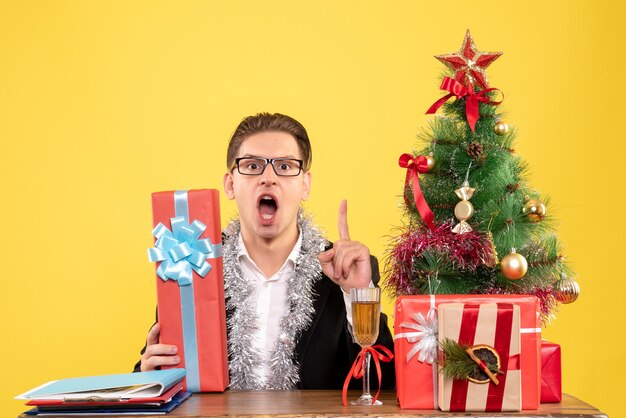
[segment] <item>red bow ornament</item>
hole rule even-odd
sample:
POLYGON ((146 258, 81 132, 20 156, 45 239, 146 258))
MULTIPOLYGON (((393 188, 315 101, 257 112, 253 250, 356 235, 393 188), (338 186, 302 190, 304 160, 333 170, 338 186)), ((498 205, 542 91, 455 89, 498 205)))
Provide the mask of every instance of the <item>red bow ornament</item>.
POLYGON ((450 93, 438 100, 427 110, 426 114, 433 114, 449 99, 454 96, 457 100, 465 98, 466 102, 466 118, 473 133, 474 132, 476 123, 480 117, 479 110, 479 103, 484 103, 490 105, 498 105, 503 101, 493 101, 486 97, 486 94, 492 91, 501 91, 495 88, 488 88, 481 90, 476 93, 472 85, 463 85, 458 81, 449 77, 444 77, 440 89, 450 93))
MULTIPOLYGON (((429 228, 433 231, 435 230, 434 219, 434 215, 432 211, 429 207, 422 193, 419 182, 419 173, 427 173, 427 158, 423 156, 413 157, 412 155, 404 153, 400 156, 399 163, 400 167, 407 168, 407 173, 405 179, 405 189, 410 180, 413 187, 413 194, 416 207, 421 217, 429 228)), ((405 194, 405 201, 408 207, 411 204, 405 194)))

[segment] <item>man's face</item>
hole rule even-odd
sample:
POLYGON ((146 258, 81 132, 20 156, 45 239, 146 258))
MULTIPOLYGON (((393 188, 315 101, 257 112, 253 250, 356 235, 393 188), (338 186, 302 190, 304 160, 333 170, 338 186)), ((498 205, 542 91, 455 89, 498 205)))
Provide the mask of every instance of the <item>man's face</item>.
MULTIPOLYGON (((297 236, 297 215, 301 201, 308 198, 310 183, 310 173, 302 171, 297 177, 278 177, 269 163, 261 175, 241 175, 236 168, 231 172, 226 173, 224 179, 224 187, 227 197, 236 201, 238 208, 244 238, 249 239, 261 238, 265 240, 272 240, 283 237, 289 239, 297 236)), ((283 158, 302 159, 302 154, 294 137, 290 134, 282 132, 262 132, 250 136, 244 140, 235 157, 283 158)))

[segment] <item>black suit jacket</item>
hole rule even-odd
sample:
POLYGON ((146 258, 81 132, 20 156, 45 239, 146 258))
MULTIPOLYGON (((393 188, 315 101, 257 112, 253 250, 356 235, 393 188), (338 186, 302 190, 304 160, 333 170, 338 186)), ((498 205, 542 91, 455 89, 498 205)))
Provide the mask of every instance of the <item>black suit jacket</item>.
MULTIPOLYGON (((314 291, 317 296, 314 302, 315 312, 311 326, 305 330, 296 344, 297 360, 301 366, 299 389, 341 389, 348 373, 361 348, 358 344, 354 343, 347 319, 343 293, 340 287, 324 275, 314 286, 314 291)), ((381 314, 377 344, 381 344, 393 352, 393 339, 387 323, 387 318, 386 314, 381 314)), ((391 390, 395 385, 395 370, 393 360, 388 363, 381 363, 382 371, 382 388, 391 390)), ((380 276, 376 258, 371 256, 373 281, 377 285, 380 276)), ((371 367, 371 388, 378 388, 377 374, 372 360, 371 367)), ((351 380, 351 388, 362 388, 362 381, 351 380)))
MULTIPOLYGON (((353 341, 346 315, 345 305, 341 288, 324 275, 314 286, 315 299, 314 304, 315 312, 310 326, 299 336, 296 346, 296 359, 300 366, 300 381, 298 385, 298 389, 341 389, 347 375, 361 348, 353 341)), ((382 344, 393 352, 393 339, 387 323, 387 315, 381 314, 378 340, 375 344, 382 344)), ((387 363, 381 363, 382 371, 382 389, 392 389, 395 385, 395 370, 393 360, 387 363)), ((377 259, 371 255, 373 281, 376 285, 380 279, 377 259)), ((378 380, 373 361, 371 365, 371 386, 374 391, 378 388, 378 380)), ((352 380, 350 388, 357 389, 362 388, 362 382, 352 380)), ((135 366, 134 371, 140 371, 140 361, 135 366)), ((145 345, 141 352, 143 354, 145 350, 145 345)))

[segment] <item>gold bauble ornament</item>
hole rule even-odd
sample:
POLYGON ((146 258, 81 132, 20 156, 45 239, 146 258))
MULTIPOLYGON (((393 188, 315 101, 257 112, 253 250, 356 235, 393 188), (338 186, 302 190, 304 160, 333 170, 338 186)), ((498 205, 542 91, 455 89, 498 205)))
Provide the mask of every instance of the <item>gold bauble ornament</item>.
POLYGON ((522 211, 531 221, 536 222, 540 222, 545 218, 547 211, 546 207, 543 202, 538 199, 534 198, 529 198, 525 203, 523 207, 522 211))
POLYGON ((513 248, 510 253, 503 257, 500 263, 500 267, 501 271, 505 277, 511 280, 517 280, 521 278, 526 274, 528 266, 526 259, 522 255, 517 253, 515 248, 513 248))
POLYGON ((576 301, 580 293, 580 289, 579 284, 575 281, 569 278, 563 273, 558 281, 554 283, 553 288, 554 294, 557 301, 563 304, 568 304, 576 301))
POLYGON ((509 125, 501 121, 497 121, 494 126, 494 131, 496 134, 501 136, 507 134, 509 130, 509 125))
POLYGON ((430 153, 427 157, 426 155, 427 163, 427 171, 429 172, 434 168, 436 163, 433 153, 430 153))

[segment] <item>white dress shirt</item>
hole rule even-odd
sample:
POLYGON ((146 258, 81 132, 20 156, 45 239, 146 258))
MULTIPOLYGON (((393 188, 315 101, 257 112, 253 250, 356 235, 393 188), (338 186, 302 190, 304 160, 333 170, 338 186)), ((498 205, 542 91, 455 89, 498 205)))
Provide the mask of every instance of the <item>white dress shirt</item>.
MULTIPOLYGON (((263 383, 266 381, 271 371, 270 363, 275 344, 280 333, 280 321, 288 312, 286 292, 287 288, 287 280, 294 271, 302 243, 302 235, 299 234, 298 240, 279 271, 270 277, 266 277, 249 255, 242 238, 239 233, 239 251, 238 258, 240 262, 243 277, 251 284, 253 291, 247 302, 256 306, 256 330, 252 343, 261 354, 261 368, 258 372, 263 383)), ((350 295, 343 292, 347 316, 351 330, 352 324, 352 315, 350 295)))

